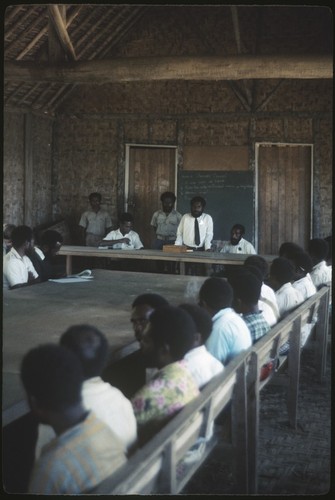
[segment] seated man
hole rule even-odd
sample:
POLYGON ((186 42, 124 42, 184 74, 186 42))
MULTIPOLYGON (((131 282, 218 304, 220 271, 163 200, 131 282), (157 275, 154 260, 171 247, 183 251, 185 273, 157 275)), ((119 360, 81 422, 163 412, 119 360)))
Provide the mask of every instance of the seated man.
POLYGON ((41 281, 47 281, 48 279, 61 277, 65 275, 65 269, 61 269, 55 265, 54 258, 60 249, 63 242, 63 236, 57 231, 51 230, 47 230, 42 233, 41 238, 40 246, 32 246, 27 255, 28 255, 40 277, 41 281))
POLYGON ((267 333, 270 331, 270 326, 265 319, 263 314, 258 305, 259 301, 262 284, 262 280, 253 273, 248 270, 247 266, 241 268, 239 272, 235 273, 231 282, 234 292, 234 308, 241 316, 249 328, 253 344, 254 344, 267 333))
POLYGON ((326 241, 322 239, 318 238, 314 238, 309 241, 308 248, 308 252, 312 259, 313 264, 313 268, 310 274, 313 282, 317 289, 318 289, 323 285, 331 284, 332 278, 332 266, 327 266, 326 261, 328 254, 328 245, 326 241))
POLYGON ((304 299, 300 292, 292 286, 295 276, 295 272, 292 262, 285 258, 279 257, 274 259, 270 268, 270 283, 276 294, 280 317, 281 319, 302 303, 304 299))
POLYGON ((15 225, 6 223, 7 224, 3 224, 3 256, 4 256, 9 252, 12 247, 12 233, 16 226, 15 225))
POLYGON ((216 277, 210 277, 204 282, 199 292, 199 304, 207 310, 212 318, 213 325, 211 333, 205 344, 209 352, 215 357, 224 365, 243 351, 248 349, 252 344, 251 334, 245 322, 232 308, 233 298, 233 290, 230 284, 226 280, 216 277))
POLYGON ((138 234, 132 230, 133 224, 133 217, 130 213, 122 213, 119 219, 119 229, 111 231, 104 237, 99 246, 104 247, 109 247, 117 249, 127 250, 136 249, 142 249, 143 245, 138 234))
MULTIPOLYGON (((140 389, 147 381, 147 372, 141 350, 137 349, 124 357, 110 363, 105 369, 103 373, 103 378, 111 384, 121 390, 124 395, 128 398, 132 397, 136 391, 140 389)), ((131 315, 131 321, 134 332, 135 338, 140 344, 144 330, 148 323, 150 315, 155 309, 168 304, 167 300, 159 294, 151 293, 145 293, 136 297, 132 304, 131 315)))
POLYGON ((244 266, 246 266, 249 271, 256 273, 257 277, 258 275, 262 281, 260 297, 258 304, 259 309, 263 312, 264 317, 269 325, 272 327, 278 322, 279 316, 279 311, 275 294, 274 290, 270 286, 265 283, 265 281, 268 277, 268 265, 265 259, 258 255, 249 255, 244 262, 244 266))
POLYGON ((185 354, 184 359, 187 361, 188 367, 197 383, 200 390, 216 375, 222 372, 224 368, 222 363, 213 356, 207 349, 205 343, 209 336, 212 330, 212 321, 208 312, 196 304, 186 303, 179 306, 179 307, 189 313, 193 319, 196 325, 196 332, 193 347, 185 354))
POLYGON ((312 280, 310 273, 313 267, 312 258, 305 252, 303 251, 298 253, 294 256, 293 261, 295 265, 295 279, 293 283, 293 287, 299 291, 303 297, 304 300, 306 300, 317 292, 316 288, 312 280))
POLYGON ((14 229, 12 235, 12 249, 7 253, 3 259, 3 288, 12 289, 37 283, 41 281, 37 272, 27 254, 32 246, 33 232, 31 228, 22 224, 14 229))
POLYGON ((187 312, 177 307, 169 306, 164 306, 155 310, 150 316, 149 321, 141 341, 141 349, 147 366, 158 368, 158 373, 132 397, 132 402, 138 426, 138 433, 140 444, 143 444, 157 432, 180 410, 188 403, 200 394, 196 383, 183 358, 193 345, 196 328, 194 321, 187 312))
POLYGON ((109 427, 83 406, 81 399, 81 389, 83 381, 83 374, 79 359, 75 354, 65 347, 50 344, 46 344, 32 349, 24 356, 21 367, 21 378, 32 411, 39 421, 52 426, 56 436, 50 443, 43 448, 40 458, 35 462, 29 483, 29 493, 38 495, 63 494, 80 494, 94 487, 125 463, 126 459, 122 443, 109 427))
MULTIPOLYGON (((60 345, 70 349, 80 360, 84 375, 84 381, 82 387, 82 399, 84 407, 89 410, 93 410, 96 416, 108 425, 111 429, 119 438, 123 444, 126 453, 135 444, 137 437, 136 422, 131 403, 118 389, 103 381, 100 375, 107 361, 108 353, 108 343, 106 337, 96 328, 87 324, 70 326, 60 338, 60 345)), ((52 427, 40 424, 38 431, 38 439, 36 449, 36 456, 40 456, 40 449, 55 436, 52 427)))
POLYGON ((256 254, 255 249, 252 244, 243 238, 243 236, 245 233, 245 227, 241 224, 235 224, 231 229, 231 234, 230 241, 224 242, 221 250, 219 251, 222 253, 247 254, 256 254))

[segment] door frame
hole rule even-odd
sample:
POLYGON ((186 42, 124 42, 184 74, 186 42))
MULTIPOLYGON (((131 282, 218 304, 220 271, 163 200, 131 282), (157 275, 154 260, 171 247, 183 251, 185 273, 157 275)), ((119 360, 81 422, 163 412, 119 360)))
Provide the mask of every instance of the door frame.
POLYGON ((150 148, 171 149, 175 149, 175 191, 177 194, 177 168, 178 164, 177 157, 178 159, 177 150, 177 145, 144 144, 132 143, 125 143, 125 174, 124 197, 124 211, 127 212, 128 210, 129 183, 129 166, 130 150, 132 147, 141 148, 146 148, 144 149, 150 148))
POLYGON ((254 237, 255 245, 256 252, 258 252, 258 236, 259 222, 258 217, 259 211, 258 200, 259 184, 258 186, 259 174, 259 152, 261 146, 270 146, 285 147, 289 146, 294 147, 301 146, 306 147, 310 147, 310 214, 310 233, 309 237, 312 238, 313 232, 313 203, 314 193, 313 189, 314 185, 314 165, 313 161, 314 155, 314 145, 310 143, 292 143, 284 142, 264 141, 259 142, 255 142, 255 233, 254 237))

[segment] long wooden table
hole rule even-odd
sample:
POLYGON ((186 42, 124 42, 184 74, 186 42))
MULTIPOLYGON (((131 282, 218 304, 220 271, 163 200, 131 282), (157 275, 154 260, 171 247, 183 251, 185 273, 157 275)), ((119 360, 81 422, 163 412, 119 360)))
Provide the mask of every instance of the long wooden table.
MULTIPOLYGON (((218 252, 186 252, 182 253, 172 252, 167 252, 156 250, 149 250, 145 249, 139 250, 132 250, 102 249, 94 247, 63 245, 57 254, 66 256, 66 271, 68 275, 72 273, 72 257, 95 257, 104 258, 141 260, 156 261, 170 261, 179 263, 181 276, 185 274, 185 263, 199 263, 210 264, 233 265, 242 265, 247 256, 244 254, 225 254, 218 252)), ((270 263, 274 259, 274 255, 264 255, 263 257, 270 263)))
POLYGON ((48 282, 12 290, 4 290, 3 295, 3 390, 2 411, 3 426, 25 414, 28 410, 23 389, 19 378, 20 366, 23 355, 31 348, 41 343, 58 341, 61 335, 71 324, 89 323, 99 328, 108 337, 112 357, 122 348, 133 350, 138 347, 134 341, 134 335, 130 320, 131 304, 138 295, 150 292, 162 294, 171 304, 176 305, 186 301, 196 301, 199 288, 206 278, 176 275, 160 275, 149 273, 134 273, 123 271, 93 270, 94 277, 91 281, 65 284, 48 282))

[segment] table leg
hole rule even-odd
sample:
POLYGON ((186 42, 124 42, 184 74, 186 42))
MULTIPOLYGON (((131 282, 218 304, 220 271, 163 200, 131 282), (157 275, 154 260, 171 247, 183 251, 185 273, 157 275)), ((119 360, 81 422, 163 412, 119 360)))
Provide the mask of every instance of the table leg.
POLYGON ((72 274, 72 257, 71 255, 67 255, 66 258, 66 274, 68 275, 72 274))
POLYGON ((180 275, 185 275, 185 262, 181 262, 179 263, 180 265, 180 275))

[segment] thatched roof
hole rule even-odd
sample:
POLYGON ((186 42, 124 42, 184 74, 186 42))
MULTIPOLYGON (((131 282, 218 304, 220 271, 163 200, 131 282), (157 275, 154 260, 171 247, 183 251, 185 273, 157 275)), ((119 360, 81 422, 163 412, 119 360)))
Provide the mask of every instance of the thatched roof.
MULTIPOLYGON (((217 13, 229 19, 230 38, 233 42, 228 53, 223 50, 217 34, 215 44, 209 40, 202 26, 195 22, 194 29, 202 43, 203 50, 191 55, 172 50, 169 54, 160 54, 156 47, 151 54, 138 54, 134 57, 118 57, 117 48, 124 44, 143 18, 158 9, 167 7, 145 5, 53 4, 7 6, 4 19, 4 109, 17 109, 53 115, 62 101, 81 83, 175 79, 194 79, 231 80, 261 78, 332 78, 332 30, 331 13, 324 9, 311 10, 309 6, 300 14, 302 24, 306 13, 307 28, 296 32, 296 36, 314 37, 305 43, 305 50, 299 50, 299 58, 291 54, 289 41, 278 40, 275 55, 257 52, 257 41, 249 46, 243 42, 248 39, 239 22, 240 11, 249 7, 231 6, 207 6, 206 9, 217 9, 217 13), (286 46, 286 52, 279 49, 286 46)), ((258 17, 257 29, 264 34, 267 25, 266 16, 269 11, 265 8, 258 17)), ((184 20, 191 17, 193 8, 199 10, 199 6, 185 5, 170 8, 179 8, 184 20)), ((184 29, 181 22, 178 29, 184 29)))

